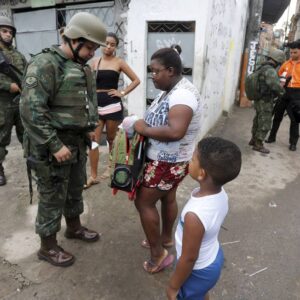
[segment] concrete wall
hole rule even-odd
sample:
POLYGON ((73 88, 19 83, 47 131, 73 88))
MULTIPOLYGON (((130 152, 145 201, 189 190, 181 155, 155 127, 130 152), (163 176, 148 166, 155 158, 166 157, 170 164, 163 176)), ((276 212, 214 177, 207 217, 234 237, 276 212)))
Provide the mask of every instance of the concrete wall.
POLYGON ((196 21, 195 40, 195 52, 193 81, 201 93, 203 102, 203 117, 200 125, 201 129, 200 137, 204 135, 215 123, 224 111, 229 111, 234 102, 239 76, 242 50, 244 45, 244 38, 246 27, 246 18, 248 6, 248 0, 184 0, 171 0, 167 1, 153 0, 149 1, 131 0, 128 12, 127 43, 128 49, 127 54, 128 62, 134 69, 142 81, 140 86, 128 96, 128 105, 129 113, 135 113, 142 117, 145 110, 146 84, 146 74, 145 70, 147 53, 147 21, 196 21))
MULTIPOLYGON (((242 49, 243 51, 247 19, 248 0, 164 0, 135 0, 127 1, 117 0, 115 4, 115 10, 119 16, 118 20, 114 19, 115 23, 114 28, 122 40, 118 54, 124 57, 141 79, 141 85, 127 97, 129 113, 134 113, 142 117, 146 108, 146 86, 147 30, 147 21, 195 21, 196 25, 195 32, 195 41, 193 75, 193 81, 202 95, 203 109, 203 117, 200 123, 202 136, 212 127, 224 111, 228 112, 235 101, 239 78, 242 49), (129 10, 127 6, 129 1, 129 10)), ((13 5, 7 0, 3 0, 6 4, 1 6, 0 13, 4 15, 9 14, 11 9, 20 8, 13 5)))
POLYGON ((203 105, 204 113, 202 132, 204 134, 212 127, 221 115, 223 111, 228 112, 235 101, 239 80, 242 51, 243 51, 247 20, 246 18, 248 6, 248 0, 242 0, 238 1, 232 0, 213 0, 211 3, 208 22, 206 26, 205 56, 202 62, 204 65, 204 70, 201 80, 201 93, 203 97, 204 107, 203 105))

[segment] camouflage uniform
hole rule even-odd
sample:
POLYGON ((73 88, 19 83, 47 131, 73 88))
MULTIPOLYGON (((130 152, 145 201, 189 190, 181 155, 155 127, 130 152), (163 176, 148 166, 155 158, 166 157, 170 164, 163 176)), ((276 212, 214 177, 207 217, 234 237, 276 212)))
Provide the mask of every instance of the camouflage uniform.
POLYGON ((87 65, 81 65, 66 57, 64 53, 56 45, 33 57, 29 63, 23 84, 20 107, 21 116, 25 128, 24 143, 25 156, 29 158, 36 175, 39 195, 39 204, 36 222, 36 232, 43 238, 59 232, 62 214, 67 218, 72 218, 80 215, 83 211, 82 189, 86 179, 85 174, 87 134, 95 128, 98 120, 95 80, 91 71, 87 65), (53 155, 63 147, 63 145, 67 146, 72 153, 72 158, 64 162, 58 163, 53 155))
POLYGON ((272 65, 268 63, 264 63, 262 66, 260 71, 259 84, 261 96, 261 99, 254 101, 254 107, 256 111, 256 114, 253 120, 252 132, 252 136, 254 141, 263 142, 268 132, 271 128, 272 120, 272 114, 274 103, 274 99, 277 97, 281 97, 284 93, 284 88, 280 84, 279 78, 277 74, 276 69, 272 65))
MULTIPOLYGON (((23 140, 23 128, 19 112, 19 97, 15 94, 10 93, 10 85, 16 81, 4 74, 0 72, 0 163, 3 161, 7 153, 6 147, 10 144, 12 128, 15 124, 17 137, 21 144, 23 140)), ((11 64, 17 68, 23 73, 26 65, 26 60, 24 56, 12 46, 6 47, 0 40, 0 49, 11 64)))

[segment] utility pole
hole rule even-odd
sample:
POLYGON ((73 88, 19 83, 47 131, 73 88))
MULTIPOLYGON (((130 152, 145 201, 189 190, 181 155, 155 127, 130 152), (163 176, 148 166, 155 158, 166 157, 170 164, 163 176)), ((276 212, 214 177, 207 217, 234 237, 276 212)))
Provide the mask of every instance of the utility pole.
POLYGON ((250 107, 252 102, 248 100, 245 93, 245 78, 249 75, 255 71, 256 61, 258 50, 259 39, 260 35, 261 19, 263 8, 263 0, 249 0, 249 17, 248 22, 245 39, 245 45, 243 57, 243 65, 241 77, 240 92, 240 107, 250 107))

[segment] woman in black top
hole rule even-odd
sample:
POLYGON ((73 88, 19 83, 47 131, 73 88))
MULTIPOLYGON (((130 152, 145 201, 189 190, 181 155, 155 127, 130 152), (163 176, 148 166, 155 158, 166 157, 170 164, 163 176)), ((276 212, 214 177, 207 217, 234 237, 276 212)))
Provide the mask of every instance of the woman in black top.
MULTIPOLYGON (((121 98, 128 94, 139 85, 140 81, 136 74, 134 72, 122 58, 115 56, 115 52, 119 42, 118 37, 113 33, 108 33, 106 40, 106 47, 104 48, 102 57, 95 59, 92 64, 92 68, 96 73, 97 96, 98 104, 99 124, 95 131, 95 137, 97 142, 99 143, 101 138, 102 131, 105 125, 106 126, 107 140, 109 144, 109 151, 111 151, 113 141, 119 126, 123 119, 123 106, 121 98), (123 90, 118 90, 118 85, 119 77, 121 72, 127 75, 132 82, 123 90)), ((99 149, 97 148, 89 151, 89 155, 91 168, 91 174, 87 181, 85 188, 87 188, 94 184, 99 183, 97 176, 98 163, 99 159, 99 149)), ((103 179, 108 178, 110 173, 110 168, 109 165, 100 178, 103 179)))

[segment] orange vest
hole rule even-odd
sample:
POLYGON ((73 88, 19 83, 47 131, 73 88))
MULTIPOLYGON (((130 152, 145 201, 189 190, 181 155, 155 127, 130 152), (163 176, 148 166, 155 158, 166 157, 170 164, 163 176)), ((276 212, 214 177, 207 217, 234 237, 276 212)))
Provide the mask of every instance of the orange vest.
POLYGON ((284 78, 292 77, 288 85, 288 87, 295 88, 300 88, 300 61, 292 61, 291 59, 283 63, 278 72, 278 75, 281 76, 286 77, 284 78))

